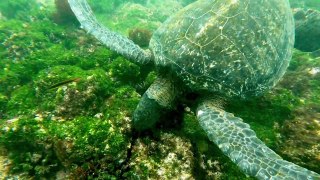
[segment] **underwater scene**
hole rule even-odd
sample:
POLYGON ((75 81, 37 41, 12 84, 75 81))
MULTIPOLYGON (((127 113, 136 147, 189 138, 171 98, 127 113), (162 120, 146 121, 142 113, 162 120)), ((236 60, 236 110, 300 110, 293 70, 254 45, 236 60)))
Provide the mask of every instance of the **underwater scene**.
POLYGON ((320 180, 320 0, 22 0, 0 0, 0 179, 9 180, 57 179, 61 180, 104 179, 151 179, 158 180, 175 179, 200 180, 223 179, 309 179, 320 180))

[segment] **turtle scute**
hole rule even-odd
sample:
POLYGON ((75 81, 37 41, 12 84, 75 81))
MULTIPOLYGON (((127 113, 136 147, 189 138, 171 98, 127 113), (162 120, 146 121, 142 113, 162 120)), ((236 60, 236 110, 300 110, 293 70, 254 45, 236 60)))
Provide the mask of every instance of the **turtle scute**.
POLYGON ((154 53, 156 66, 165 66, 174 73, 190 88, 194 91, 200 91, 204 90, 218 93, 229 96, 238 96, 245 97, 253 95, 258 95, 274 86, 277 81, 282 77, 287 67, 292 54, 292 49, 294 41, 294 28, 292 15, 287 1, 265 0, 200 0, 189 5, 167 20, 154 34, 150 42, 150 46, 154 53))

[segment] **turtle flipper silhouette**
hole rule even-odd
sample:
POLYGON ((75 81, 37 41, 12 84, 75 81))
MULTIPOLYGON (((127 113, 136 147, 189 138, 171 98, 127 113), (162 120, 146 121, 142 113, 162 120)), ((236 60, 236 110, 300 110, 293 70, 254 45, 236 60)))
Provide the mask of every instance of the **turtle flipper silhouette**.
POLYGON ((152 64, 156 67, 159 77, 143 95, 133 116, 133 127, 138 130, 144 130, 152 127, 162 114, 176 105, 177 99, 190 92, 200 94, 202 98, 194 102, 199 102, 196 113, 202 127, 212 141, 246 173, 261 179, 320 179, 320 175, 284 160, 264 144, 241 118, 235 117, 230 113, 216 107, 210 96, 220 96, 224 98, 240 97, 245 98, 260 95, 274 86, 284 74, 291 58, 294 41, 294 26, 292 14, 288 0, 199 0, 183 8, 163 23, 153 35, 150 41, 149 50, 143 50, 125 37, 111 31, 98 23, 89 6, 85 0, 69 0, 70 6, 85 30, 94 36, 112 50, 116 51, 139 65, 152 64))

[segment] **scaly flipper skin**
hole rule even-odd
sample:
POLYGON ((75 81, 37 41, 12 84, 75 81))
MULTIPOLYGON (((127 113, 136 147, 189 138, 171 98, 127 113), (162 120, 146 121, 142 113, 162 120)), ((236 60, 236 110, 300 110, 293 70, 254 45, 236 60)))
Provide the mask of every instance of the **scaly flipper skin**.
POLYGON ((153 127, 155 123, 159 120, 160 116, 165 113, 169 110, 175 105, 175 101, 178 94, 178 92, 171 78, 159 77, 154 82, 143 95, 134 113, 133 118, 133 125, 135 129, 141 131, 153 127))
POLYGON ((251 130, 249 125, 243 122, 241 118, 232 116, 234 115, 219 108, 215 107, 213 101, 208 100, 199 104, 197 111, 197 117, 200 123, 200 124, 207 134, 210 140, 214 142, 223 152, 226 155, 243 170, 246 174, 257 177, 259 179, 280 179, 319 180, 320 176, 314 172, 284 160, 278 155, 264 144, 261 140, 257 138, 255 132, 251 130))
POLYGON ((133 62, 142 65, 144 65, 152 63, 152 56, 150 51, 145 51, 131 41, 127 38, 115 32, 110 31, 109 29, 103 26, 98 22, 86 0, 68 0, 69 3, 72 10, 81 24, 82 28, 92 35, 112 50, 115 51, 124 56, 133 62))

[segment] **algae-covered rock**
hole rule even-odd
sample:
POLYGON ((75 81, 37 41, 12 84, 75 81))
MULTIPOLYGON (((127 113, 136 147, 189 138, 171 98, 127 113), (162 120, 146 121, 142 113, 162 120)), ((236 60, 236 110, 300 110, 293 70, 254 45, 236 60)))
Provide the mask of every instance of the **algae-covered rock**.
MULTIPOLYGON (((51 106, 38 106, 37 113, 33 114, 35 110, 24 115, 5 121, 1 121, 0 142, 10 153, 10 159, 12 159, 12 164, 11 173, 16 173, 23 172, 32 177, 52 177, 63 169, 67 169, 69 178, 75 177, 85 178, 119 178, 123 174, 122 169, 124 163, 127 158, 127 153, 130 146, 131 114, 139 99, 139 95, 131 87, 117 87, 117 91, 111 93, 109 97, 102 96, 105 91, 111 88, 106 86, 99 87, 99 79, 85 80, 83 83, 84 89, 78 89, 80 97, 71 98, 70 103, 78 102, 77 98, 87 98, 86 94, 100 98, 105 100, 100 103, 100 112, 88 108, 83 114, 77 109, 86 109, 86 103, 67 106, 80 114, 72 114, 75 112, 67 111, 63 114, 54 111, 50 111, 51 106), (91 85, 95 86, 90 93, 87 90, 91 85)), ((61 100, 54 100, 54 96, 50 95, 43 96, 39 100, 40 104, 45 104, 52 99, 55 104, 51 107, 61 107, 61 100)), ((44 82, 37 82, 38 87, 44 86, 44 82)), ((76 85, 65 85, 71 89, 75 88, 76 85)), ((98 76, 99 72, 95 71, 92 76, 98 76)), ((73 71, 65 69, 67 74, 73 71)), ((99 77, 100 81, 106 79, 99 77)), ((50 92, 57 95, 59 93, 50 92)), ((94 108, 94 103, 90 105, 94 108)), ((25 109, 21 107, 17 109, 25 109)), ((58 69, 62 67, 55 67, 58 69)))
POLYGON ((180 137, 170 133, 160 133, 158 139, 152 139, 148 137, 143 138, 143 137, 137 139, 132 148, 132 153, 129 164, 130 171, 126 175, 128 179, 173 179, 178 177, 182 179, 194 179, 193 175, 194 159, 192 149, 192 145, 188 139, 180 137))
MULTIPOLYGON (((82 58, 74 58, 72 54, 62 50, 61 46, 51 46, 47 52, 43 51, 28 56, 26 61, 33 62, 38 67, 31 73, 25 73, 31 80, 25 82, 25 85, 20 86, 10 91, 5 91, 10 95, 10 99, 3 98, 3 103, 9 107, 4 111, 10 119, 0 119, 0 144, 10 152, 9 158, 12 162, 8 177, 15 173, 24 173, 26 177, 33 178, 56 177, 64 175, 69 178, 108 178, 120 178, 123 173, 122 168, 127 158, 127 152, 130 145, 131 115, 140 97, 132 87, 122 85, 131 81, 137 82, 136 78, 139 74, 132 64, 122 58, 118 58, 113 62, 108 64, 116 55, 107 50, 100 49, 96 47, 82 58), (138 75, 130 77, 126 69, 130 69, 138 75), (90 58, 90 63, 81 63, 90 58), (124 70, 124 73, 116 70, 124 70)), ((22 64, 12 64, 13 69, 20 69, 22 64)), ((81 51, 71 51, 75 53, 88 52, 86 48, 81 51)), ((26 68, 32 65, 25 64, 26 68)))
MULTIPOLYGON (((303 51, 310 52, 315 51, 320 49, 320 30, 319 32, 320 26, 320 12, 317 10, 310 9, 306 10, 299 8, 301 9, 294 9, 295 25, 295 48, 296 48, 303 51)), ((319 5, 320 7, 320 3, 319 1, 319 5)))
POLYGON ((101 111, 102 104, 105 98, 111 95, 114 90, 113 85, 110 79, 102 69, 98 69, 85 71, 78 67, 74 66, 70 66, 56 66, 53 68, 40 72, 35 82, 37 86, 37 97, 43 101, 39 107, 43 110, 48 111, 52 111, 54 115, 69 119, 81 115, 93 115, 101 111))
POLYGON ((99 119, 97 118, 79 117, 67 122, 56 124, 54 138, 55 136, 54 145, 54 149, 61 163, 72 172, 73 176, 81 178, 106 177, 119 177, 121 174, 121 167, 127 156, 127 150, 129 147, 129 138, 120 132, 120 128, 116 126, 109 118, 103 118, 99 119))
POLYGON ((15 19, 21 19, 28 20, 28 18, 32 12, 37 10, 38 6, 37 2, 34 0, 27 0, 29 1, 23 0, 7 0, 5 1, 1 1, 0 4, 0 11, 6 18, 15 19))
POLYGON ((279 143, 279 149, 284 156, 288 159, 295 162, 300 165, 307 167, 315 171, 315 172, 319 172, 320 164, 319 166, 320 160, 320 111, 311 109, 310 107, 307 107, 296 110, 294 119, 289 121, 285 121, 283 125, 280 129, 281 135, 279 143))
MULTIPOLYGON (((90 4, 97 15, 98 19, 112 29, 125 35, 128 35, 130 29, 139 28, 146 29, 152 31, 156 30, 161 24, 164 21, 172 14, 183 7, 185 5, 189 3, 187 2, 167 0, 161 1, 149 1, 143 2, 133 1, 127 2, 115 1, 111 1, 110 5, 111 6, 106 6, 102 5, 98 7, 97 6, 101 1, 98 3, 90 3, 90 4), (103 8, 109 8, 105 10, 101 10, 101 6, 103 8)), ((103 0, 105 1, 109 1, 111 0, 103 0)))
POLYGON ((309 53, 304 53, 299 51, 295 51, 292 62, 286 74, 283 79, 279 84, 278 88, 288 89, 298 99, 298 103, 292 108, 292 116, 285 121, 279 128, 280 133, 277 139, 279 147, 277 149, 283 156, 289 160, 306 167, 319 173, 320 171, 320 157, 319 159, 320 149, 319 145, 320 139, 319 127, 320 117, 320 75, 320 59, 312 57, 309 53))
POLYGON ((8 97, 0 93, 0 108, 1 106, 0 113, 0 119, 4 118, 4 112, 5 112, 7 107, 8 97))
POLYGON ((48 136, 47 132, 42 123, 38 123, 35 119, 28 117, 18 117, 2 122, 1 123, 0 138, 0 142, 3 147, 9 152, 8 156, 11 161, 10 173, 24 173, 27 175, 32 175, 38 177, 42 177, 47 175, 55 171, 59 165, 55 154, 52 150, 50 140, 51 136, 48 136))
POLYGON ((19 87, 20 87, 21 83, 21 79, 18 78, 20 77, 17 77, 15 72, 11 70, 12 65, 8 64, 6 64, 3 60, 3 64, 0 66, 4 70, 0 71, 0 80, 1 84, 0 88, 0 92, 5 95, 8 95, 13 91, 19 87))
POLYGON ((9 21, 5 21, 0 23, 0 29, 3 33, 0 35, 3 40, 2 45, 3 48, 0 54, 0 57, 5 59, 9 58, 17 61, 25 59, 29 55, 36 51, 50 47, 52 44, 59 43, 63 37, 64 32, 62 28, 51 22, 47 20, 41 21, 36 21, 32 23, 15 20, 11 20, 9 21))
POLYGON ((114 80, 125 84, 132 85, 137 83, 142 80, 139 78, 140 73, 140 67, 126 60, 122 57, 118 57, 112 61, 113 62, 108 65, 108 75, 110 75, 114 80))
POLYGON ((36 110, 37 103, 35 100, 35 90, 29 85, 26 85, 19 87, 11 93, 10 98, 7 104, 7 114, 11 116, 17 116, 21 114, 26 114, 31 113, 36 110))

